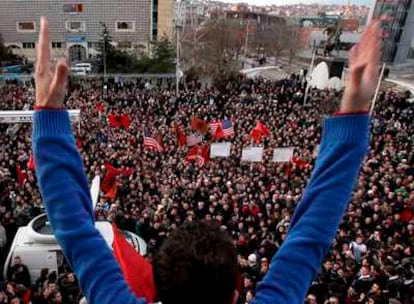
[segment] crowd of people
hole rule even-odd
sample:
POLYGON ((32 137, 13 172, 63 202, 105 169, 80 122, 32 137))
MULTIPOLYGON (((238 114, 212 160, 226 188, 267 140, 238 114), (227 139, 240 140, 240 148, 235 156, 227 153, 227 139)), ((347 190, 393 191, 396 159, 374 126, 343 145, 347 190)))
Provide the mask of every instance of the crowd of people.
MULTIPOLYGON (((251 303, 256 286, 267 272, 270 260, 285 238, 293 210, 300 199, 311 173, 320 140, 322 118, 332 112, 340 97, 339 92, 312 89, 307 104, 303 103, 304 84, 294 74, 291 78, 276 82, 240 78, 229 80, 224 90, 203 86, 194 80, 176 99, 173 86, 140 81, 109 82, 104 91, 101 82, 92 80, 72 83, 66 104, 68 109, 81 109, 81 124, 74 124, 78 144, 90 182, 97 174, 103 179, 108 169, 107 164, 120 169, 132 169, 132 174, 117 176, 118 186, 116 194, 107 197, 102 192, 95 211, 97 220, 108 220, 116 223, 119 228, 136 233, 148 243, 148 261, 171 232, 183 222, 197 220, 216 221, 233 237, 243 281, 240 304, 251 303), (189 135, 193 116, 208 121, 231 119, 235 135, 226 139, 232 143, 231 157, 210 159, 203 167, 186 159, 188 148, 178 146, 175 126, 179 125, 189 135), (258 121, 265 123, 272 135, 263 138, 264 158, 262 162, 245 162, 241 160, 241 149, 254 144, 250 133, 258 121), (270 161, 275 147, 294 147, 295 163, 277 163, 270 161), (164 151, 155 151, 143 146, 144 128, 158 134, 164 151), (128 128, 112 127, 108 121, 109 114, 129 116, 128 128)), ((414 107, 405 93, 388 90, 379 95, 372 121, 372 134, 370 150, 361 170, 350 206, 320 272, 308 292, 307 303, 349 304, 354 303, 414 303, 414 136, 414 107)), ((0 125, 0 257, 4 261, 18 227, 25 225, 44 210, 33 167, 29 165, 31 156, 31 124, 21 124, 18 130, 9 125, 0 125)), ((41 277, 33 281, 23 259, 16 257, 9 269, 0 290, 0 303, 78 303, 82 293, 76 283, 76 277, 67 266, 60 274, 44 269, 41 277)), ((0 88, 1 110, 20 110, 33 104, 33 90, 24 84, 9 83, 0 88)), ((217 141, 207 132, 203 142, 207 144, 217 141)))

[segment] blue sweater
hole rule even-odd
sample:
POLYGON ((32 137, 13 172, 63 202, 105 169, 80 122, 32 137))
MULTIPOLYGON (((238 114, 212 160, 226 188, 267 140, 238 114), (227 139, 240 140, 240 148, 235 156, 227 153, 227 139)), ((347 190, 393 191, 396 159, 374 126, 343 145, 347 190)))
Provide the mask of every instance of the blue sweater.
MULTIPOLYGON (((366 114, 329 118, 325 121, 320 152, 309 184, 293 216, 289 232, 281 248, 271 261, 270 270, 258 287, 254 303, 302 304, 305 297, 308 287, 317 274, 320 265, 329 248, 350 198, 361 163, 367 151, 369 118, 366 114)), ((145 300, 136 298, 128 287, 110 249, 94 226, 94 216, 88 184, 81 158, 76 147, 67 111, 47 111, 36 111, 34 119, 33 144, 36 172, 41 192, 54 233, 68 261, 78 277, 82 289, 90 304, 121 303, 145 303, 145 300)))

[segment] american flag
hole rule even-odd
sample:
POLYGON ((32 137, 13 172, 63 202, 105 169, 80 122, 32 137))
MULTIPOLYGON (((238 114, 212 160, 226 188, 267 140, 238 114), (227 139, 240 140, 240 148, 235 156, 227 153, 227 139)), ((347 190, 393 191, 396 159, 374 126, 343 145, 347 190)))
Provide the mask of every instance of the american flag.
POLYGON ((229 120, 224 120, 222 123, 223 132, 225 137, 233 136, 234 135, 234 131, 232 122, 229 120))
POLYGON ((152 136, 151 132, 149 130, 145 129, 144 132, 144 147, 152 148, 159 152, 163 152, 163 148, 160 142, 152 136))
POLYGON ((215 122, 210 122, 209 124, 210 128, 210 132, 213 136, 216 132, 216 131, 221 124, 222 126, 222 122, 220 121, 213 121, 215 122))
POLYGON ((187 139, 187 146, 191 146, 190 147, 200 143, 203 141, 203 135, 201 134, 193 133, 189 135, 188 134, 186 141, 187 139))

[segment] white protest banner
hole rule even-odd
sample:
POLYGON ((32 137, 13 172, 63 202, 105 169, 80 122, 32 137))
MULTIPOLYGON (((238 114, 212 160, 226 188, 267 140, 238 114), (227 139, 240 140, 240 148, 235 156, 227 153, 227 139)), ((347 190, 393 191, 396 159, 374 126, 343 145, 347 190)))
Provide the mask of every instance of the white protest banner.
MULTIPOLYGON (((33 122, 33 119, 34 111, 0 111, 0 123, 29 123, 33 122)), ((68 110, 70 120, 73 122, 79 122, 80 120, 80 110, 68 110)))
POLYGON ((263 158, 263 147, 247 147, 249 148, 244 148, 242 151, 242 161, 261 162, 263 158))
POLYGON ((230 157, 231 147, 231 143, 229 142, 224 142, 220 143, 213 143, 211 144, 210 155, 211 158, 220 157, 230 157))
POLYGON ((289 147, 285 148, 275 148, 273 152, 273 157, 272 161, 275 162, 290 162, 291 158, 293 157, 294 147, 289 147))

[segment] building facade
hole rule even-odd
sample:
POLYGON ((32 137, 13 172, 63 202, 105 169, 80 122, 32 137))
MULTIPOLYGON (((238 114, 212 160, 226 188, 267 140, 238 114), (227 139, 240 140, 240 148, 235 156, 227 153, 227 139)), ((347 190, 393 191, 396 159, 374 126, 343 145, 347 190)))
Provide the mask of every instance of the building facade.
POLYGON ((371 11, 369 16, 369 20, 381 18, 382 19, 383 39, 383 60, 390 63, 403 63, 410 59, 414 59, 414 0, 378 0, 373 3, 371 11))
POLYGON ((98 51, 103 28, 101 23, 105 23, 114 43, 126 48, 131 48, 135 46, 147 46, 150 41, 157 38, 160 32, 168 34, 172 30, 167 28, 168 18, 172 19, 172 6, 170 16, 164 4, 174 0, 0 0, 0 29, 5 45, 12 49, 14 53, 24 55, 30 60, 34 60, 39 28, 39 16, 46 16, 50 22, 52 59, 64 56, 69 58, 70 62, 82 62, 96 55, 98 51))
POLYGON ((173 35, 173 24, 174 20, 173 16, 174 10, 174 0, 153 0, 154 7, 153 14, 155 19, 156 14, 157 32, 154 36, 154 40, 157 39, 167 38, 167 39, 171 40, 173 35))

